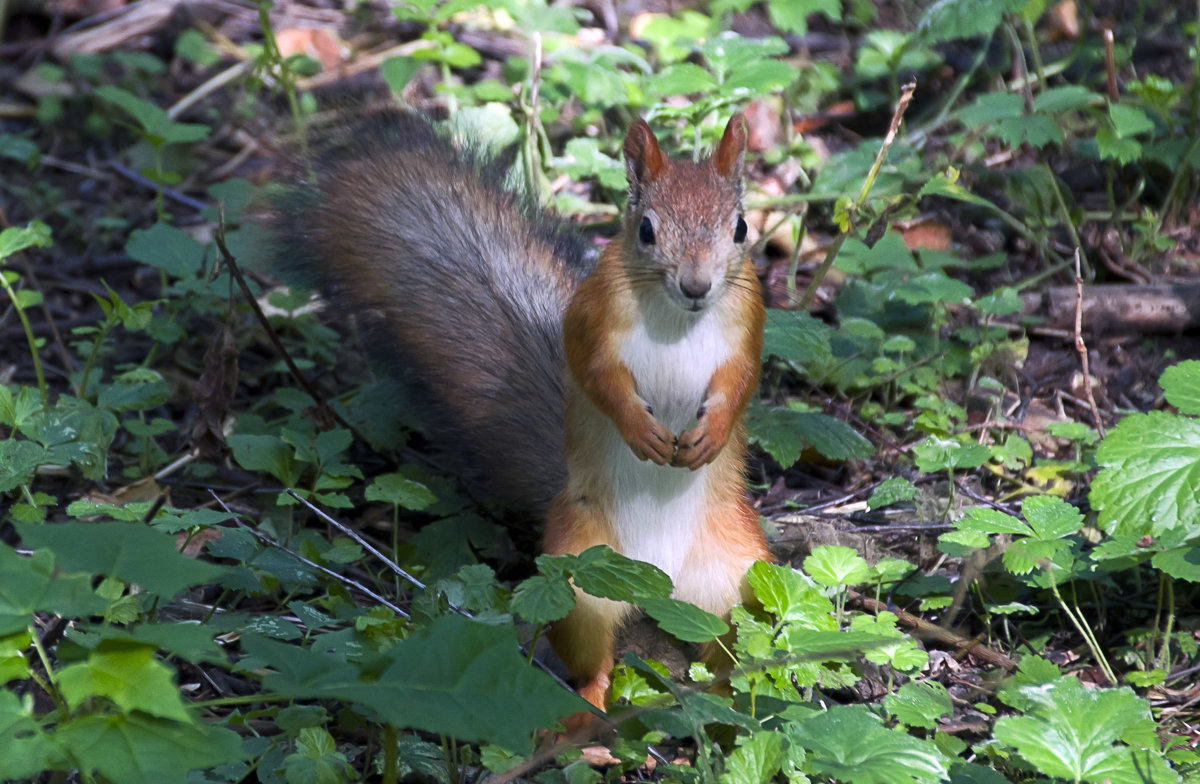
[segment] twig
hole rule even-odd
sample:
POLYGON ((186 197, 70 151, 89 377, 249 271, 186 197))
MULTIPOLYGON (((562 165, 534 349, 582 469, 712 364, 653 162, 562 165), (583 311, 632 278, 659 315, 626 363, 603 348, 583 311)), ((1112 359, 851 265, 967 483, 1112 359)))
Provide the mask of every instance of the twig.
POLYGON ((1081 255, 1080 248, 1076 247, 1074 258, 1076 295, 1075 304, 1074 335, 1075 347, 1080 356, 1085 394, 1091 411, 1096 429, 1101 439, 1105 438, 1105 429, 1092 391, 1088 353, 1081 331, 1082 321, 1083 281, 1081 273, 1081 255))
POLYGON ((885 603, 863 595, 851 589, 847 589, 848 598, 874 613, 889 611, 896 615, 900 623, 914 628, 919 634, 950 645, 964 653, 969 653, 993 665, 1011 671, 1017 667, 1015 660, 984 645, 980 644, 978 640, 965 638, 928 621, 896 607, 890 607, 885 603))
POLYGON ((1106 27, 1103 31, 1103 36, 1105 59, 1105 67, 1107 79, 1107 89, 1109 100, 1115 103, 1119 98, 1116 71, 1115 55, 1114 34, 1111 27, 1106 27))
POLYGON ((829 246, 825 257, 797 306, 799 311, 806 311, 811 304, 821 283, 833 264, 843 243, 856 228, 855 221, 858 212, 864 205, 868 194, 881 168, 888 151, 894 142, 903 116, 916 88, 915 80, 903 86, 888 130, 856 200, 848 206, 844 228, 829 246))
POLYGON ((211 205, 193 198, 176 190, 154 182, 115 160, 110 160, 106 163, 113 171, 125 178, 137 184, 156 191, 160 189, 165 196, 182 205, 198 211, 208 209, 211 205))
POLYGON ((406 611, 360 583, 325 567, 306 558, 251 526, 242 522, 239 515, 231 510, 213 490, 209 489, 210 493, 224 511, 234 516, 235 523, 265 544, 278 549, 290 555, 311 568, 315 569, 341 583, 357 590, 406 619, 410 617, 406 611))

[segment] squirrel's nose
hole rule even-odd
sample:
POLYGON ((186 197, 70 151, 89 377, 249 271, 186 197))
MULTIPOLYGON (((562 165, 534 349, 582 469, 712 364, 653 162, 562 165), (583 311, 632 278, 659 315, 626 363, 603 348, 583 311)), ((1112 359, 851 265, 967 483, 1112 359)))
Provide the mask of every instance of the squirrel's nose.
POLYGON ((690 299, 697 300, 701 299, 711 290, 711 281, 700 279, 691 279, 686 277, 681 279, 679 284, 681 292, 690 299))

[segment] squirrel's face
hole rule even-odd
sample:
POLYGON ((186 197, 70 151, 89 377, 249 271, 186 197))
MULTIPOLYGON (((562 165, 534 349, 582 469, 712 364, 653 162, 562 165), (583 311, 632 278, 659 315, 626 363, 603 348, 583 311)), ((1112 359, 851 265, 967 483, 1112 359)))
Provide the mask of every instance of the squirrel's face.
POLYGON ((736 285, 748 251, 746 226, 741 203, 745 132, 741 115, 734 115, 711 158, 697 162, 670 160, 659 150, 656 139, 643 120, 635 122, 624 142, 630 191, 625 240, 628 246, 629 279, 636 288, 661 285, 668 299, 685 311, 700 312, 717 302, 729 285, 736 285))

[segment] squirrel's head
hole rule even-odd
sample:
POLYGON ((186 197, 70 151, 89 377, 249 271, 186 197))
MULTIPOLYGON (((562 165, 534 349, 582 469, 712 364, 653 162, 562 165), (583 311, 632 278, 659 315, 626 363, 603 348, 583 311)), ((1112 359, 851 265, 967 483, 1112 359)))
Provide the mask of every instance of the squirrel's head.
POLYGON ((742 114, 731 116, 721 140, 711 157, 697 162, 669 159, 660 149, 655 135, 643 120, 636 120, 623 142, 630 193, 623 240, 629 246, 625 258, 631 261, 630 278, 637 286, 661 282, 669 299, 684 310, 699 312, 718 300, 727 286, 734 285, 749 248, 742 204, 746 127, 742 114))

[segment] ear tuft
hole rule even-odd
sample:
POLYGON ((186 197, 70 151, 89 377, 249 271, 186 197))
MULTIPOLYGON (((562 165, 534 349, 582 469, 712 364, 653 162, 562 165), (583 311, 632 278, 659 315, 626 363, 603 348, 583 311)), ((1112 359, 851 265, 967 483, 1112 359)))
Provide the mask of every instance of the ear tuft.
POLYGON ((744 162, 747 140, 746 121, 741 113, 736 113, 730 119, 723 134, 722 138, 712 158, 713 164, 719 173, 725 177, 741 181, 743 177, 744 162))
POLYGON ((627 177, 630 190, 630 206, 635 207, 639 199, 642 186, 651 182, 661 174, 666 165, 666 159, 659 147, 656 137, 646 122, 639 118, 631 126, 625 139, 623 147, 626 160, 627 177))

